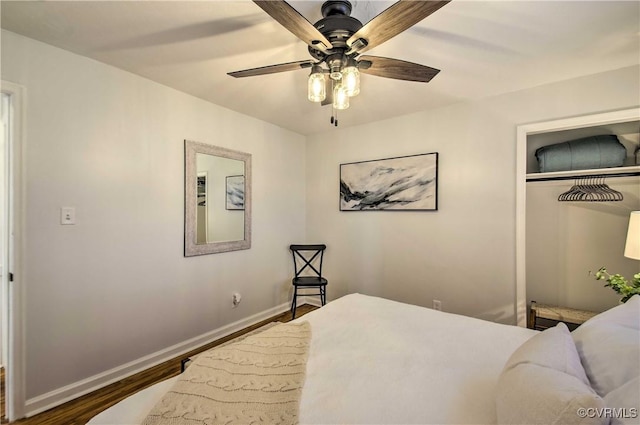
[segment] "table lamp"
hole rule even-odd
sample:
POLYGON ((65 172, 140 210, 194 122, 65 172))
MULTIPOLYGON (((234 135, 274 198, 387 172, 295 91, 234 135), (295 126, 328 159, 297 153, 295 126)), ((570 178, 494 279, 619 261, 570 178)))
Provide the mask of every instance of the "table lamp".
POLYGON ((640 211, 632 211, 630 214, 628 229, 624 254, 625 257, 633 259, 640 260, 640 211))

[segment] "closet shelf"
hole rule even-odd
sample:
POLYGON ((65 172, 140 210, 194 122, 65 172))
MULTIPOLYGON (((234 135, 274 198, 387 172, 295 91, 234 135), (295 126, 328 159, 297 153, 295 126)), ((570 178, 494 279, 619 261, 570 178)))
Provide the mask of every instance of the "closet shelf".
POLYGON ((640 176, 640 166, 625 166, 621 167, 577 170, 540 173, 530 173, 526 174, 526 182, 537 181, 562 180, 569 180, 581 177, 596 176, 622 177, 629 176, 640 176))

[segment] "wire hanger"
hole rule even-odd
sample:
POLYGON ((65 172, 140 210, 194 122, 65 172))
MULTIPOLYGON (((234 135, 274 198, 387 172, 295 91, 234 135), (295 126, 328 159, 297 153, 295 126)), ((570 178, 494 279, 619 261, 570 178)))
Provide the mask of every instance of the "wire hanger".
POLYGON ((563 202, 609 202, 622 201, 623 197, 622 193, 611 188, 605 183, 605 176, 589 176, 587 177, 577 178, 574 185, 567 191, 558 196, 558 201, 563 202))

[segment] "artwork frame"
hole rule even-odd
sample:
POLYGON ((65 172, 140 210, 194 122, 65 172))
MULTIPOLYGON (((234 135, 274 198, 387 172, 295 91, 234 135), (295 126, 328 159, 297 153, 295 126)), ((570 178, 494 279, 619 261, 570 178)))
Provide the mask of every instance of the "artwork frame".
POLYGON ((438 211, 438 152, 427 153, 347 163, 340 164, 340 211, 438 211))
POLYGON ((225 208, 228 210, 245 210, 245 176, 243 175, 226 176, 226 189, 225 191, 226 195, 225 208))

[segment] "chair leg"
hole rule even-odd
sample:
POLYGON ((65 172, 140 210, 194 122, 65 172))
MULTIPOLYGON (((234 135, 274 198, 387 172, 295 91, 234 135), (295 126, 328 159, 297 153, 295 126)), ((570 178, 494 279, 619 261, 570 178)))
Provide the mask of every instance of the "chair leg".
POLYGON ((294 287, 294 292, 292 302, 292 310, 291 308, 292 314, 292 319, 295 319, 297 304, 297 286, 294 287))
POLYGON ((325 286, 321 286, 320 288, 321 298, 321 304, 323 307, 326 303, 326 288, 325 286))

